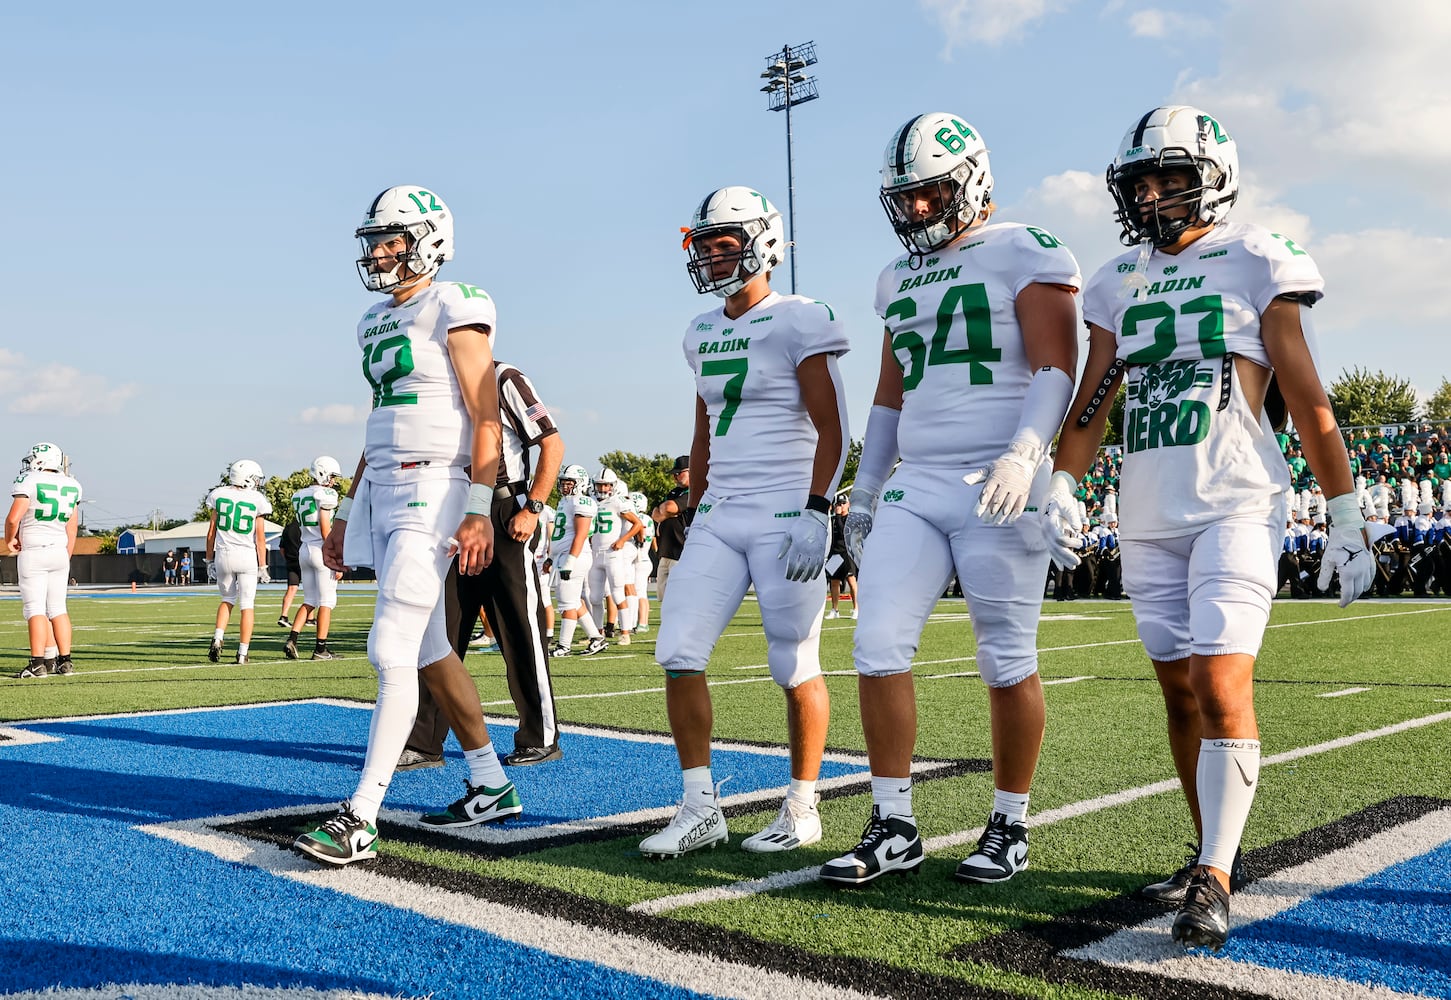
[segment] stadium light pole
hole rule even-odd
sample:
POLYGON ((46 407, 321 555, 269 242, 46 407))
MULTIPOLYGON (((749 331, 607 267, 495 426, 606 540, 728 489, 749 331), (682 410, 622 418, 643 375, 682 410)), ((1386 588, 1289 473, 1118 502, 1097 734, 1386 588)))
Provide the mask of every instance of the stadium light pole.
POLYGON ((791 111, 792 107, 819 97, 816 78, 805 76, 802 70, 817 63, 814 42, 810 41, 797 46, 783 45, 782 49, 765 57, 768 67, 759 75, 768 82, 759 89, 768 95, 768 108, 773 111, 785 111, 788 179, 788 238, 790 257, 791 293, 796 293, 796 269, 794 215, 794 176, 791 111))

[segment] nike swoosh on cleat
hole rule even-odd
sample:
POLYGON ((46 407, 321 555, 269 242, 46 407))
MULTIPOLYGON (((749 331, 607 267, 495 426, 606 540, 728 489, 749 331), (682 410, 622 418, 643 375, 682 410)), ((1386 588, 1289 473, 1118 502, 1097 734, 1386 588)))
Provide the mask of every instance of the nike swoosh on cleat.
POLYGON ((910 849, 910 845, 895 853, 889 846, 884 853, 885 860, 890 861, 894 861, 899 859, 906 855, 910 849))

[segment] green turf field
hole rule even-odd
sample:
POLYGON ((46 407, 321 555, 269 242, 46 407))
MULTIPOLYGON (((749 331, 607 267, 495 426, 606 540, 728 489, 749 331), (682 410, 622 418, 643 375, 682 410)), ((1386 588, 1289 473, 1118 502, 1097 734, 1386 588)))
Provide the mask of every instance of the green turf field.
MULTIPOLYGON (((1126 602, 1047 603, 1038 635, 1048 708, 1047 736, 1032 799, 1032 867, 1006 885, 967 887, 949 877, 986 817, 992 794, 986 690, 975 674, 970 626, 961 603, 943 602, 926 628, 916 660, 921 758, 963 764, 917 782, 914 804, 930 857, 919 874, 844 893, 819 887, 806 872, 855 844, 871 803, 860 785, 823 802, 824 842, 784 855, 749 855, 733 845, 774 818, 775 806, 729 812, 732 846, 667 862, 645 861, 635 850, 639 832, 505 852, 480 852, 439 838, 387 836, 383 852, 404 879, 440 879, 490 898, 571 915, 578 921, 771 968, 813 970, 839 983, 898 975, 896 995, 1081 997, 1155 995, 1136 980, 1076 973, 1076 966, 1014 960, 993 942, 1026 929, 1061 927, 1086 908, 1123 906, 1126 893, 1179 867, 1193 832, 1178 789, 1152 790, 1173 778, 1160 698, 1126 602)), ((1308 834, 1393 799, 1451 799, 1451 704, 1451 680, 1444 657, 1451 603, 1359 602, 1343 612, 1331 603, 1277 603, 1258 666, 1256 695, 1265 764, 1244 844, 1253 857, 1277 859, 1308 834), (1350 739, 1410 721, 1419 724, 1370 738, 1350 739)), ((363 652, 372 592, 344 588, 330 641, 342 660, 287 662, 276 618, 281 594, 261 593, 250 665, 212 664, 205 659, 216 601, 211 592, 72 600, 77 674, 38 681, 8 680, 25 664, 25 634, 17 600, 0 601, 0 722, 325 697, 370 701, 377 687, 363 652)), ((570 725, 668 733, 652 633, 597 657, 554 660, 554 684, 567 739, 570 725)), ((712 665, 717 739, 785 744, 782 696, 767 675, 759 612, 748 600, 719 644, 712 665)), ((833 704, 829 750, 863 752, 851 658, 852 621, 823 622, 822 654, 833 704)), ((498 656, 469 656, 488 715, 512 714, 498 656)), ((235 651, 235 625, 227 636, 226 659, 235 651)))

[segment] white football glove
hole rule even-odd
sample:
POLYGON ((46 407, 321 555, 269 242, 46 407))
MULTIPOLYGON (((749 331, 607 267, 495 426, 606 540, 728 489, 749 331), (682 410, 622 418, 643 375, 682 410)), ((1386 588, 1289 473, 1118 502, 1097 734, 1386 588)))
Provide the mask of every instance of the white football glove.
POLYGON ((796 582, 808 582, 821 575, 828 552, 830 539, 830 519, 828 514, 815 510, 803 509, 790 527, 778 553, 778 559, 786 559, 785 574, 787 579, 796 582))
POLYGON ((1000 525, 1011 523, 1019 518, 1026 507, 1034 476, 1042 460, 1042 452, 1028 444, 1016 442, 1010 444, 1006 452, 984 469, 975 470, 962 478, 969 485, 984 482, 975 511, 979 518, 989 524, 1000 525))
POLYGON ((878 499, 877 492, 866 490, 854 490, 850 496, 850 509, 844 520, 843 529, 843 536, 848 555, 852 563, 860 567, 865 541, 873 526, 875 509, 878 499))
POLYGON ((567 553, 558 560, 557 567, 559 574, 561 580, 569 580, 574 566, 576 563, 576 558, 573 554, 567 553))
POLYGON ((1320 590, 1328 590, 1333 576, 1339 575, 1341 590, 1338 605, 1345 608, 1369 589, 1375 578, 1376 560, 1369 546, 1395 530, 1390 524, 1364 523, 1356 494, 1348 493, 1327 500, 1327 510, 1332 520, 1317 582, 1320 590))
POLYGON ((1054 565, 1069 571, 1077 567, 1081 561, 1077 553, 1080 536, 1077 500, 1074 495, 1076 482, 1068 473, 1060 471, 1053 474, 1048 496, 1041 519, 1042 536, 1054 565))

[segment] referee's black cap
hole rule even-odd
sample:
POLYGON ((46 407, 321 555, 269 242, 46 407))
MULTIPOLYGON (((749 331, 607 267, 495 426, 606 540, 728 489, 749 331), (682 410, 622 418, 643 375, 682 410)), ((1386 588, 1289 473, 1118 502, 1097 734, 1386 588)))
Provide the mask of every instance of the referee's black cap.
POLYGON ((689 470, 689 455, 683 455, 676 458, 671 472, 677 474, 689 470))

